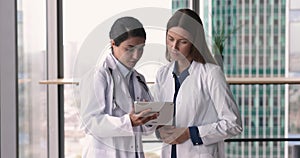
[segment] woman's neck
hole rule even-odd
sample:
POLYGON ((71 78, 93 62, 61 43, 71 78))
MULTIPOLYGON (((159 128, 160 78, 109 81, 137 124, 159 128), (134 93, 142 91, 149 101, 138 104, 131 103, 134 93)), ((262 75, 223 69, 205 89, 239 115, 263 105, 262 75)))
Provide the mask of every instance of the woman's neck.
POLYGON ((179 60, 177 61, 178 65, 177 69, 178 69, 179 74, 183 72, 184 70, 190 66, 191 63, 192 62, 186 59, 184 60, 179 60))

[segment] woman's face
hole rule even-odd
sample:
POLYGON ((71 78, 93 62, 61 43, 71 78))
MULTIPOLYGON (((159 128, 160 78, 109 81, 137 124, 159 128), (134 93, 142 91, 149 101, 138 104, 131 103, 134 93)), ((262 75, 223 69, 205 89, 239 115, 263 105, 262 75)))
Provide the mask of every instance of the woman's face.
POLYGON ((121 43, 119 46, 116 46, 114 41, 112 39, 111 44, 111 45, 113 49, 114 56, 124 65, 128 68, 130 69, 133 68, 141 57, 143 53, 143 49, 145 45, 145 38, 141 37, 129 37, 129 38, 122 42, 121 43))
POLYGON ((180 27, 172 27, 167 31, 166 42, 168 51, 172 60, 182 60, 187 59, 190 61, 192 60, 191 53, 192 43, 189 41, 192 41, 192 37, 189 32, 185 30, 180 27))

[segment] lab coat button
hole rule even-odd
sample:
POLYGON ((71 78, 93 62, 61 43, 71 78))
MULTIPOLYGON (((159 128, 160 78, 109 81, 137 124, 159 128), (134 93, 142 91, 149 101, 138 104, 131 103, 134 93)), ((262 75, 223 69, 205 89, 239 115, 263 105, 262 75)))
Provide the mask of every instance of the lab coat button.
POLYGON ((132 148, 133 148, 133 146, 129 146, 132 148))

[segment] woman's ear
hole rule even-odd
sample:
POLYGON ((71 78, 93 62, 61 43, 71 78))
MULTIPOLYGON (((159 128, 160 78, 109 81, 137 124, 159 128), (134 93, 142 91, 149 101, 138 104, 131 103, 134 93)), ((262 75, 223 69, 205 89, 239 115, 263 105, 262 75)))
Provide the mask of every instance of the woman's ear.
POLYGON ((113 48, 115 45, 115 41, 111 39, 110 41, 111 45, 111 47, 110 47, 112 51, 112 54, 114 54, 114 50, 113 52, 114 48, 113 48))
POLYGON ((115 42, 112 38, 110 41, 111 45, 111 47, 115 46, 115 42))

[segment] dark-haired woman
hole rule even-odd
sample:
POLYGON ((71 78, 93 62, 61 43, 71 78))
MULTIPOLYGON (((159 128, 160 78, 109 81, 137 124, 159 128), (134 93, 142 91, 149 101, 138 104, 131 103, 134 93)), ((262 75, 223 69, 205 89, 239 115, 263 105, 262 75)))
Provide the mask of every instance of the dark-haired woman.
POLYGON ((151 101, 152 99, 145 81, 144 77, 133 68, 141 57, 143 53, 143 48, 145 44, 146 34, 142 24, 136 19, 132 17, 123 17, 116 20, 112 26, 109 34, 111 42, 111 47, 112 53, 107 56, 103 64, 93 70, 84 77, 80 83, 81 103, 80 113, 82 124, 86 133, 87 144, 84 148, 82 157, 87 158, 142 158, 144 157, 141 139, 142 134, 146 134, 152 131, 152 127, 144 125, 148 121, 157 118, 158 114, 156 113, 147 117, 143 117, 150 109, 141 112, 136 115, 133 111, 133 102, 142 100, 151 101))

